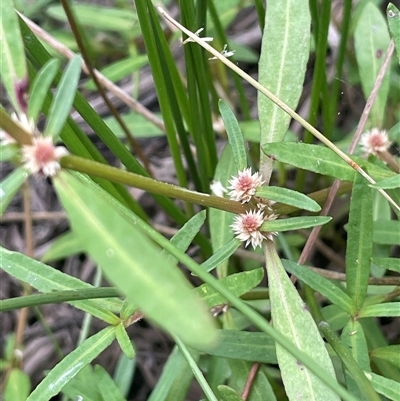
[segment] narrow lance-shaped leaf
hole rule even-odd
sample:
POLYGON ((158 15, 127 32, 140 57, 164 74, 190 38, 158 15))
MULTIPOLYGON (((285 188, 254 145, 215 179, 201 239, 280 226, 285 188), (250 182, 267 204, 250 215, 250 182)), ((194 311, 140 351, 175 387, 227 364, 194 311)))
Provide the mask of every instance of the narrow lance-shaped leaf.
POLYGON ((2 82, 6 89, 10 99, 14 107, 19 113, 24 111, 19 99, 17 86, 21 85, 24 80, 28 78, 25 55, 21 33, 19 28, 18 19, 12 0, 2 0, 1 3, 0 44, 1 64, 0 71, 2 82))
POLYGON ((54 396, 58 394, 65 385, 106 348, 111 344, 115 337, 115 327, 108 327, 84 341, 80 346, 73 351, 54 367, 30 395, 26 401, 48 401, 54 396))
POLYGON ((369 185, 373 188, 382 189, 389 189, 400 188, 400 174, 398 174, 396 175, 380 181, 375 184, 371 184, 369 185))
POLYGON ((372 350, 370 353, 371 358, 376 359, 380 359, 388 361, 400 369, 400 357, 399 359, 400 351, 400 344, 398 345, 392 345, 384 347, 377 348, 372 350))
POLYGON ((49 89, 58 71, 60 64, 59 60, 55 59, 51 59, 43 66, 34 79, 30 93, 30 97, 28 107, 28 117, 32 119, 36 123, 49 89))
POLYGON ((256 193, 257 196, 288 205, 296 206, 300 209, 309 210, 307 211, 317 212, 321 210, 321 207, 314 200, 303 194, 299 192, 291 190, 287 188, 268 186, 262 186, 257 188, 256 193))
POLYGON ((364 308, 362 308, 359 314, 360 317, 400 317, 400 302, 391 302, 389 303, 385 303, 374 305, 369 305, 364 308))
POLYGON ((372 372, 365 372, 365 374, 370 382, 371 380, 372 385, 377 392, 385 397, 390 400, 397 401, 399 400, 400 388, 400 383, 397 381, 389 379, 380 375, 378 375, 372 372))
POLYGON ((12 200, 22 185, 28 177, 27 171, 23 167, 19 167, 7 176, 0 184, 0 217, 1 217, 12 200))
POLYGON ((135 355, 135 351, 133 347, 130 339, 122 322, 116 327, 116 338, 118 342, 121 349, 124 353, 129 359, 133 359, 135 355))
POLYGON ((346 275, 347 291, 353 302, 353 311, 355 312, 359 310, 364 302, 367 291, 372 252, 372 191, 367 182, 361 175, 357 174, 354 181, 351 198, 348 228, 348 237, 346 253, 346 275))
POLYGON ((114 381, 103 367, 97 364, 94 369, 95 376, 94 379, 97 384, 99 390, 101 394, 103 400, 122 401, 126 401, 125 397, 124 397, 114 381))
MULTIPOLYGON (((270 293, 271 310, 274 326, 279 332, 317 362, 325 370, 325 374, 335 378, 333 366, 317 327, 310 313, 286 273, 272 242, 268 241, 266 245, 266 264, 270 293)), ((324 401, 333 400, 338 401, 339 397, 329 389, 303 365, 277 344, 276 352, 280 369, 288 398, 292 400, 298 399, 298 395, 302 394, 303 399, 324 401)))
POLYGON ((77 56, 69 61, 57 89, 57 92, 50 107, 47 123, 44 131, 44 135, 49 135, 55 138, 57 138, 63 127, 70 112, 70 109, 74 100, 77 87, 80 75, 82 61, 81 57, 77 56))
POLYGON ((304 216, 300 217, 296 217, 284 219, 268 221, 264 222, 260 228, 261 231, 272 232, 277 231, 275 232, 294 230, 312 227, 325 224, 329 222, 332 218, 328 216, 304 216))
POLYGON ((389 29, 391 35, 394 42, 399 63, 400 65, 400 12, 398 8, 392 3, 389 3, 387 7, 387 17, 389 29))
POLYGON ((377 220, 373 222, 373 242, 380 244, 396 245, 400 245, 400 222, 397 220, 377 220))
POLYGON ((226 102, 220 99, 218 104, 222 119, 223 119, 227 134, 229 143, 231 146, 232 151, 237 170, 240 171, 247 167, 247 159, 246 152, 244 144, 243 136, 237 120, 232 110, 226 102))
POLYGON ((192 292, 189 284, 177 267, 171 264, 169 260, 161 256, 160 251, 136 224, 138 217, 117 202, 107 193, 90 180, 80 175, 61 172, 54 181, 60 199, 69 216, 73 229, 80 237, 88 253, 103 269, 108 279, 113 283, 136 305, 141 309, 146 316, 168 331, 179 336, 182 340, 192 345, 212 343, 217 338, 211 318, 197 296, 192 292))
MULTIPOLYGON (((282 101, 286 103, 290 108, 295 109, 303 89, 303 85, 307 61, 309 57, 310 37, 310 26, 311 20, 308 2, 303 1, 287 0, 269 2, 266 10, 264 32, 262 42, 262 47, 259 65, 259 82, 273 93, 282 101)), ((261 138, 260 143, 261 147, 269 142, 281 142, 287 131, 290 120, 289 116, 275 104, 263 95, 258 94, 258 103, 261 131, 261 138)), ((263 170, 263 177, 269 182, 271 169, 267 176, 263 170)))
MULTIPOLYGON (((364 7, 359 17, 355 28, 354 35, 355 53, 360 75, 361 83, 365 98, 369 97, 374 86, 379 70, 384 62, 390 39, 386 22, 378 7, 370 1, 364 7)), ((370 115, 372 126, 377 127, 381 127, 384 120, 386 100, 388 95, 389 86, 390 64, 389 69, 384 76, 378 93, 371 110, 370 115)))

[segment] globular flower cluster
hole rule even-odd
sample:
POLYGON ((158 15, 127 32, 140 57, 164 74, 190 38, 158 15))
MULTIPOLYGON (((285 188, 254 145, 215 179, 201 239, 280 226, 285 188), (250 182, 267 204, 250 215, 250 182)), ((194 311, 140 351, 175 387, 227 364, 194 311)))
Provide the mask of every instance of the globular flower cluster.
POLYGON ((376 127, 371 130, 364 133, 361 137, 360 142, 363 152, 367 155, 371 154, 376 155, 379 153, 387 151, 391 145, 391 141, 390 141, 386 131, 377 129, 376 127))
MULTIPOLYGON (((250 167, 238 172, 237 176, 233 176, 229 181, 230 186, 227 188, 231 190, 228 194, 232 200, 239 201, 243 204, 254 200, 258 208, 248 211, 244 214, 237 215, 230 227, 231 227, 237 239, 241 241, 245 242, 245 246, 252 245, 254 249, 258 246, 262 245, 263 240, 267 239, 272 241, 276 232, 263 232, 259 230, 265 221, 271 220, 275 220, 278 216, 272 213, 271 206, 273 202, 257 197, 256 194, 257 188, 261 186, 264 182, 261 175, 256 171, 253 175, 250 167)), ((218 180, 211 185, 211 190, 215 195, 223 197, 226 190, 218 180)))
MULTIPOLYGON (((49 136, 42 136, 36 129, 34 122, 28 119, 27 115, 22 113, 18 116, 14 113, 11 116, 13 120, 20 124, 25 130, 31 134, 31 144, 21 146, 21 152, 22 160, 24 167, 28 170, 30 174, 35 174, 39 173, 46 177, 50 177, 55 176, 60 169, 59 159, 69 153, 64 147, 55 146, 53 142, 53 138, 49 136)), ((16 143, 15 139, 5 131, 0 131, 0 138, 3 145, 12 144, 16 143)))

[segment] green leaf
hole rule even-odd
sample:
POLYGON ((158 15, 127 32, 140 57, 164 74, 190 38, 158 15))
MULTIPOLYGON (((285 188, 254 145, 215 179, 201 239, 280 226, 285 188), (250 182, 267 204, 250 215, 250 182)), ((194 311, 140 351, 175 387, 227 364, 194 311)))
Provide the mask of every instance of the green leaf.
POLYGON ((389 346, 373 349, 370 353, 371 358, 376 359, 380 359, 385 360, 396 366, 396 367, 400 369, 400 357, 399 359, 400 351, 400 345, 391 345, 389 346))
POLYGON ((27 114, 29 118, 30 118, 36 123, 46 97, 48 92, 60 66, 60 61, 56 59, 51 59, 43 66, 37 74, 33 82, 32 88, 31 88, 27 114))
POLYGON ((247 166, 247 159, 246 152, 244 144, 243 136, 237 120, 232 110, 228 104, 220 98, 218 104, 222 119, 223 119, 226 131, 228 136, 228 140, 232 150, 233 158, 235 162, 237 171, 243 171, 247 166))
POLYGON ((400 260, 397 258, 378 258, 372 257, 372 262, 381 267, 385 269, 391 270, 400 273, 400 260))
POLYGON ((242 397, 233 389, 231 387, 224 385, 219 385, 218 388, 218 390, 223 401, 243 401, 242 397))
MULTIPOLYGON (((232 243, 234 235, 230 225, 232 222, 233 215, 231 213, 213 208, 209 208, 209 222, 212 247, 214 254, 213 256, 223 248, 227 243, 232 243)), ((214 183, 220 182, 224 188, 227 188, 228 182, 232 175, 237 174, 237 168, 236 168, 232 152, 232 147, 227 143, 222 153, 217 165, 214 176, 214 183)), ((214 265, 209 269, 206 270, 209 271, 218 266, 217 271, 219 277, 224 277, 227 275, 228 263, 228 259, 230 255, 228 255, 224 260, 214 265)), ((238 245, 232 252, 237 249, 238 245)), ((207 266, 210 267, 212 263, 207 266)))
MULTIPOLYGON (((266 262, 268 277, 272 318, 276 329, 285 337, 318 363, 325 372, 325 374, 335 378, 335 374, 332 363, 317 327, 312 317, 286 273, 278 256, 272 242, 268 241, 266 245, 266 262)), ((277 343, 276 349, 279 366, 281 371, 286 393, 289 399, 298 399, 298 394, 302 394, 303 399, 312 400, 339 400, 339 398, 333 391, 329 389, 303 365, 277 343)))
POLYGON ((83 398, 84 401, 102 401, 98 386, 98 382, 95 374, 93 370, 91 365, 87 365, 70 381, 62 388, 62 393, 67 396, 72 400, 79 401, 79 396, 83 398))
POLYGON ((250 332, 235 330, 224 330, 219 330, 219 336, 220 340, 217 346, 202 348, 200 350, 208 354, 226 358, 236 359, 273 364, 277 364, 275 345, 274 339, 261 332, 250 332))
POLYGON ((396 175, 380 181, 375 184, 371 184, 369 185, 373 188, 380 189, 390 189, 399 188, 400 186, 400 174, 398 174, 396 175))
MULTIPOLYGON (((138 32, 137 23, 137 15, 127 8, 123 10, 113 7, 106 7, 102 5, 78 4, 74 4, 74 10, 77 16, 79 16, 79 21, 82 26, 86 26, 94 28, 98 30, 103 30, 121 32, 129 32, 132 38, 138 32)), ((47 8, 46 13, 51 17, 64 22, 68 22, 62 6, 55 5, 47 8)))
POLYGON ((332 218, 328 216, 304 216, 300 217, 296 217, 284 219, 268 221, 264 222, 260 228, 261 231, 271 232, 275 232, 295 230, 299 229, 312 227, 322 225, 328 223, 332 218))
MULTIPOLYGON (((124 396, 123 396, 113 380, 108 373, 102 366, 96 365, 94 369, 95 375, 95 380, 98 384, 99 389, 103 400, 122 401, 126 401, 124 396)), ((118 334, 117 337, 118 340, 118 334)))
POLYGON ((7 176, 0 184, 0 217, 3 215, 6 209, 22 185, 25 181, 27 179, 28 175, 27 171, 22 167, 14 169, 14 171, 7 176))
POLYGON ((54 367, 29 396, 27 401, 48 401, 54 396, 58 394, 65 385, 106 348, 111 344, 115 337, 115 327, 107 327, 86 340, 54 367))
MULTIPOLYGON (((268 89, 291 108, 296 109, 303 87, 304 79, 310 48, 310 14, 308 2, 292 0, 283 0, 278 2, 270 2, 266 10, 261 53, 259 64, 259 83, 268 89)), ((261 128, 261 147, 270 142, 280 142, 286 134, 291 117, 263 95, 259 93, 258 100, 259 117, 261 128)))
POLYGON ((359 317, 396 317, 400 316, 400 302, 391 302, 387 303, 369 305, 361 309, 359 313, 359 317))
POLYGON ((53 138, 57 138, 63 127, 70 112, 70 109, 74 100, 81 71, 82 60, 80 56, 77 56, 70 60, 67 65, 64 73, 60 81, 55 95, 51 104, 47 121, 44 133, 45 136, 52 136, 53 138))
MULTIPOLYGON (((387 24, 378 7, 369 1, 362 10, 361 14, 358 18, 354 33, 354 41, 355 51, 364 97, 367 99, 370 95, 376 80, 379 71, 385 59, 390 40, 387 24)), ((389 89, 390 64, 388 70, 383 79, 370 113, 371 126, 376 127, 381 127, 384 121, 385 111, 385 107, 389 89)))
POLYGON ((19 148, 17 145, 13 144, 3 144, 0 140, 0 162, 3 162, 11 160, 16 157, 16 156, 19 152, 19 148))
POLYGON ((133 359, 135 356, 135 351, 133 347, 130 339, 122 322, 116 327, 116 338, 118 342, 121 349, 124 353, 129 359, 133 359))
MULTIPOLYGON (((234 295, 239 296, 245 294, 260 283, 264 275, 263 268, 259 268, 254 270, 233 274, 219 280, 225 287, 231 291, 234 295)), ((194 290, 200 295, 209 308, 211 308, 217 305, 223 304, 227 302, 226 298, 214 289, 208 284, 204 284, 198 287, 194 290)))
POLYGON ((343 310, 349 313, 351 312, 352 302, 348 295, 338 286, 334 284, 329 280, 317 274, 306 266, 302 266, 294 262, 282 259, 282 263, 284 267, 289 273, 293 274, 310 287, 325 297, 334 304, 343 310))
MULTIPOLYGON (((343 345, 349 349, 354 359, 361 369, 365 371, 371 371, 369 360, 368 348, 364 334, 364 331, 360 323, 351 319, 346 325, 343 330, 340 337, 343 345)), ((349 372, 345 370, 345 378, 348 390, 360 400, 365 400, 363 394, 356 381, 349 373, 349 372)))
POLYGON ((42 262, 46 263, 46 262, 60 259, 65 258, 72 255, 83 252, 83 247, 81 242, 78 236, 72 231, 69 231, 62 234, 55 239, 42 257, 42 262))
POLYGON ((109 280, 113 283, 136 305, 141 309, 146 316, 168 331, 176 334, 189 344, 206 344, 214 341, 216 333, 211 319, 206 310, 192 291, 189 284, 177 267, 159 253, 160 251, 136 223, 139 218, 128 210, 90 180, 78 174, 73 175, 62 171, 54 181, 57 193, 69 216, 73 229, 80 237, 89 255, 101 266, 109 280))
MULTIPOLYGON (((147 55, 137 55, 133 56, 128 57, 110 64, 100 71, 105 77, 113 82, 116 82, 121 79, 129 75, 138 70, 145 65, 148 61, 147 55)), ((98 90, 92 79, 91 79, 85 83, 84 88, 90 90, 98 90)), ((114 119, 114 117, 111 118, 114 119)))
POLYGON ((368 185, 367 181, 361 175, 357 174, 354 181, 351 196, 348 229, 348 236, 346 252, 346 277, 347 291, 353 302, 353 312, 357 312, 363 304, 366 296, 368 285, 368 281, 370 270, 373 243, 372 242, 372 192, 368 185))
POLYGON ((238 248, 241 244, 241 241, 233 237, 228 243, 223 246, 217 251, 211 257, 201 264, 201 266, 205 271, 209 272, 218 266, 219 266, 231 256, 238 248))
MULTIPOLYGON (((0 259, 2 262, 1 268, 9 274, 21 281, 25 282, 42 292, 51 292, 55 290, 60 291, 87 288, 93 288, 93 286, 73 277, 63 273, 53 268, 19 253, 9 251, 0 247, 0 259)), ((97 300, 96 299, 84 301, 71 301, 70 304, 91 314, 111 324, 118 324, 120 320, 110 311, 119 311, 121 303, 119 300, 97 300)))
MULTIPOLYGON (((332 304, 322 308, 322 312, 323 318, 329 325, 333 330, 340 330, 345 326, 349 319, 349 313, 340 308, 336 304, 332 304)), ((350 298, 349 300, 349 308, 351 305, 350 298)))
POLYGON ((20 369, 16 368, 12 368, 9 372, 7 378, 4 389, 4 401, 25 401, 29 394, 31 385, 29 376, 24 372, 20 369))
POLYGON ((394 42, 397 55, 400 65, 400 12, 393 3, 389 3, 386 11, 389 29, 389 30, 394 42))
MULTIPOLYGON (((356 173, 354 169, 340 158, 339 156, 330 149, 320 145, 315 145, 296 142, 284 142, 280 143, 268 143, 262 146, 262 150, 265 154, 275 160, 306 170, 312 171, 319 174, 331 176, 343 181, 353 181, 356 173)), ((368 162, 359 157, 351 156, 354 161, 368 170, 371 176, 376 180, 383 179, 394 175, 394 173, 368 162)))
POLYGON ((373 242, 380 244, 396 245, 400 245, 400 221, 396 220, 376 220, 373 224, 373 242))
POLYGON ((136 364, 136 358, 130 359, 123 353, 121 353, 118 359, 117 364, 114 371, 113 378, 115 383, 125 397, 127 396, 130 390, 134 377, 135 370, 136 364))
POLYGON ((370 382, 371 380, 372 385, 377 392, 387 398, 394 401, 400 401, 399 393, 400 395, 400 384, 398 381, 392 380, 382 376, 376 374, 372 372, 365 372, 365 374, 370 382))
POLYGON ((313 212, 317 212, 321 210, 321 208, 314 200, 303 194, 296 191, 291 190, 287 188, 268 186, 262 186, 256 189, 256 194, 257 196, 288 205, 291 205, 301 209, 307 210, 313 212))
POLYGON ((0 7, 1 12, 0 35, 0 51, 1 57, 0 76, 15 110, 21 113, 22 111, 17 98, 16 85, 21 83, 26 78, 28 78, 24 48, 17 15, 15 11, 13 1, 11 0, 2 0, 0 7))

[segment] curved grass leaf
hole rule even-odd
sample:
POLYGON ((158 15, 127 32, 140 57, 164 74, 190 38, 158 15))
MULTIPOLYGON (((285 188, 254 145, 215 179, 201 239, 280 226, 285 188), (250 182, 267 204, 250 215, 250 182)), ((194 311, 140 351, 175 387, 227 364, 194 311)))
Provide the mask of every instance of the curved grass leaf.
MULTIPOLYGON (((69 290, 90 288, 94 287, 76 278, 63 273, 53 268, 19 253, 9 251, 0 247, 0 259, 2 262, 1 268, 9 274, 21 281, 25 282, 42 292, 62 291, 69 290)), ((110 311, 119 311, 122 303, 121 300, 93 299, 84 301, 71 301, 70 304, 91 314, 111 324, 118 324, 121 320, 110 311)))
MULTIPOLYGON (((98 386, 101 396, 103 400, 122 401, 126 401, 125 397, 124 397, 114 381, 103 367, 97 364, 94 369, 95 376, 94 379, 98 386)), ((117 338, 118 340, 118 335, 117 338)))
POLYGON ((394 271, 400 273, 400 260, 397 258, 377 258, 373 257, 371 261, 382 268, 394 271))
POLYGON ((47 121, 44 133, 45 136, 52 136, 53 138, 57 138, 63 127, 70 112, 70 109, 73 103, 81 71, 82 60, 80 56, 77 56, 69 61, 60 81, 55 95, 51 104, 47 121))
POLYGON ((250 332, 235 330, 223 330, 219 330, 219 335, 220 341, 218 345, 214 347, 210 347, 199 349, 209 354, 225 358, 239 359, 241 360, 275 364, 277 363, 275 345, 275 343, 272 338, 261 332, 250 332))
POLYGON ((372 385, 377 392, 390 400, 399 401, 400 397, 399 398, 400 390, 400 384, 398 381, 392 380, 382 376, 376 374, 372 372, 365 372, 365 374, 370 381, 371 381, 372 385))
POLYGON ((316 291, 318 292, 344 311, 351 313, 352 301, 348 295, 338 286, 334 284, 329 280, 317 274, 306 266, 302 266, 294 262, 282 259, 282 263, 284 267, 289 273, 293 274, 306 284, 316 291))
POLYGON ((375 184, 371 184, 369 185, 373 188, 380 189, 390 189, 399 188, 400 186, 400 174, 398 174, 396 175, 380 181, 375 184))
MULTIPOLYGON (((215 253, 211 257, 201 264, 201 266, 205 271, 209 272, 218 266, 220 266, 224 262, 238 249, 241 244, 241 241, 233 237, 228 243, 223 246, 215 253)), ((221 276, 224 277, 224 275, 221 276)))
MULTIPOLYGON (((233 274, 219 280, 225 287, 231 291, 234 295, 239 296, 245 294, 260 283, 264 275, 263 268, 256 269, 244 272, 233 274)), ((225 297, 215 290, 208 284, 204 284, 198 287, 194 290, 200 295, 209 308, 228 302, 225 297)))
POLYGON ((388 302, 390 303, 385 303, 373 305, 369 305, 361 309, 359 313, 359 317, 400 317, 400 302, 388 302))
POLYGON ((398 8, 392 3, 389 3, 386 10, 389 29, 390 32, 394 42, 397 54, 398 59, 400 65, 400 12, 398 8))
POLYGON ((167 259, 161 255, 160 251, 138 226, 136 222, 138 218, 90 180, 80 175, 61 172, 54 181, 56 189, 61 201, 69 216, 73 229, 80 237, 89 255, 101 266, 109 280, 113 283, 136 305, 141 309, 146 316, 168 331, 179 336, 190 345, 211 343, 217 338, 211 318, 180 271, 167 259))
MULTIPOLYGON (((281 334, 312 358, 325 370, 325 374, 335 378, 333 366, 317 327, 310 313, 286 273, 272 242, 268 241, 266 245, 266 262, 270 294, 271 310, 274 326, 281 334)), ((278 361, 287 395, 290 400, 296 400, 301 393, 302 399, 326 401, 331 400, 339 401, 339 397, 329 389, 301 363, 279 345, 277 344, 276 349, 278 361)))
POLYGON ((16 89, 16 85, 20 83, 23 79, 28 78, 24 48, 21 33, 19 28, 17 15, 14 8, 14 4, 12 0, 2 0, 0 6, 1 13, 0 28, 0 51, 1 57, 0 76, 15 110, 22 112, 17 96, 16 89))
POLYGON ((3 215, 6 209, 22 185, 28 177, 28 174, 24 167, 19 167, 10 173, 0 184, 0 217, 3 215))
POLYGON ((54 396, 58 394, 65 385, 106 348, 111 344, 115 337, 115 327, 108 327, 86 340, 54 367, 29 396, 27 401, 48 401, 54 396))
MULTIPOLYGON (((232 242, 234 235, 232 230, 229 226, 232 222, 233 215, 231 213, 212 208, 209 208, 209 221, 211 241, 214 254, 213 257, 227 244, 232 242)), ((222 153, 217 165, 214 176, 214 182, 220 182, 225 189, 228 185, 228 181, 232 175, 237 174, 237 170, 234 161, 232 148, 228 143, 222 152, 222 153)), ((227 275, 228 261, 227 259, 230 255, 219 263, 215 264, 208 264, 206 270, 209 271, 218 266, 217 273, 219 277, 224 277, 227 275)))
POLYGON ((129 359, 133 359, 135 355, 135 351, 133 347, 130 339, 122 322, 116 327, 115 335, 116 333, 116 338, 122 351, 129 359))
POLYGON ((314 200, 303 194, 299 192, 291 190, 287 188, 268 186, 262 186, 257 188, 256 193, 257 196, 288 205, 291 205, 301 209, 307 210, 313 212, 317 212, 321 210, 321 208, 314 200))
POLYGON ((32 87, 30 93, 30 97, 28 105, 28 109, 27 113, 29 118, 30 118, 36 123, 46 97, 48 92, 60 66, 60 61, 56 59, 51 59, 43 66, 37 74, 33 82, 32 87))
MULTIPOLYGON (((351 319, 346 325, 343 330, 340 338, 344 346, 349 349, 354 359, 361 369, 365 371, 371 371, 368 350, 363 328, 359 322, 351 319)), ((346 369, 344 373, 348 390, 360 400, 366 399, 362 396, 362 392, 357 383, 346 369)))
POLYGON ((264 222, 260 228, 261 231, 272 232, 277 232, 293 230, 312 227, 325 224, 329 222, 332 218, 328 216, 304 216, 302 217, 296 217, 284 219, 269 221, 264 222))
POLYGON ((400 345, 389 345, 391 346, 377 348, 369 352, 372 359, 380 359, 385 360, 396 366, 396 367, 400 369, 400 357, 399 359, 400 351, 400 345))
POLYGON ((347 291, 353 303, 353 312, 357 312, 363 305, 367 292, 373 244, 372 239, 372 229, 373 223, 372 218, 373 214, 372 205, 372 191, 369 187, 367 182, 361 175, 356 174, 354 182, 351 196, 348 229, 348 236, 346 252, 346 277, 347 291))
MULTIPOLYGON (((355 53, 359 70, 362 88, 366 99, 369 97, 374 86, 379 70, 383 64, 390 40, 386 21, 377 6, 371 2, 368 2, 363 9, 355 27, 354 36, 355 53)), ((389 87, 390 65, 383 79, 370 113, 370 119, 373 127, 381 127, 383 123, 385 114, 385 108, 389 87)))
MULTIPOLYGON (((303 85, 307 62, 309 57, 310 39, 310 16, 309 5, 305 2, 293 0, 283 0, 278 2, 270 2, 266 10, 261 53, 259 64, 259 82, 290 107, 295 110, 303 89, 303 85)), ((261 129, 261 146, 269 142, 278 142, 282 140, 288 128, 290 117, 276 105, 263 95, 259 94, 258 99, 258 106, 261 129)))
POLYGON ((228 136, 228 140, 232 150, 233 158, 235 162, 237 171, 243 171, 247 166, 247 159, 246 152, 244 144, 243 136, 238 122, 232 110, 228 104, 220 98, 218 104, 222 119, 223 119, 226 131, 228 136))
POLYGON ((373 222, 373 242, 379 244, 396 245, 400 245, 400 222, 396 220, 377 220, 373 222))

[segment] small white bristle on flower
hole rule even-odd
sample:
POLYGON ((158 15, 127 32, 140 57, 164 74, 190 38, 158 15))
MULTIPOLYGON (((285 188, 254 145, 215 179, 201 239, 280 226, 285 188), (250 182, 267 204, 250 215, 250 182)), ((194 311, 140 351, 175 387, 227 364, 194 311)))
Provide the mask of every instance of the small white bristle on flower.
POLYGON ((258 187, 264 183, 260 174, 257 172, 253 174, 251 172, 251 168, 247 168, 242 171, 239 171, 237 176, 233 176, 229 181, 230 186, 227 188, 231 189, 229 195, 231 199, 245 203, 249 202, 255 194, 258 187))
POLYGON ((378 128, 373 128, 372 130, 365 133, 361 135, 360 144, 362 149, 365 154, 370 154, 377 155, 378 153, 387 151, 390 147, 391 143, 387 134, 386 131, 377 129, 378 128))
POLYGON ((227 191, 227 190, 222 184, 220 181, 213 181, 210 185, 210 189, 213 195, 220 197, 224 197, 224 193, 228 192, 227 191))
POLYGON ((32 139, 32 145, 26 145, 21 147, 22 156, 22 160, 26 169, 32 174, 40 173, 47 177, 55 176, 60 169, 59 159, 63 156, 67 155, 68 151, 63 147, 54 147, 53 140, 51 137, 45 137, 41 136, 32 139))

